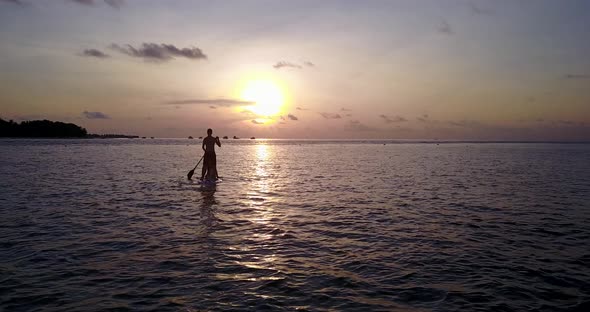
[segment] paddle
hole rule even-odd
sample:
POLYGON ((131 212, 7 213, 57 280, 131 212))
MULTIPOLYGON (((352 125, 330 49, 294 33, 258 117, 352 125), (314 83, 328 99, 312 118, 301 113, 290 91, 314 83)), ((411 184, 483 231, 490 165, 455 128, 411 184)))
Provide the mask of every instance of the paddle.
POLYGON ((188 180, 191 180, 195 170, 202 160, 203 160, 204 156, 204 154, 199 161, 193 169, 188 172, 187 176, 188 180))

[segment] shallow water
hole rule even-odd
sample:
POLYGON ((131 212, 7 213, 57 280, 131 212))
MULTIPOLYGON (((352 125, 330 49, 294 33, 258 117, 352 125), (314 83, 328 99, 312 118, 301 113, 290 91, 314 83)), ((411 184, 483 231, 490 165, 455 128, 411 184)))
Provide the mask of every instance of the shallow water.
POLYGON ((376 141, 226 141, 217 151, 219 172, 224 181, 215 188, 202 189, 185 177, 201 155, 197 140, 136 140, 0 140, 0 310, 13 311, 131 310, 186 311, 220 310, 383 311, 579 311, 590 309, 590 144, 493 144, 459 143, 436 144, 376 141))

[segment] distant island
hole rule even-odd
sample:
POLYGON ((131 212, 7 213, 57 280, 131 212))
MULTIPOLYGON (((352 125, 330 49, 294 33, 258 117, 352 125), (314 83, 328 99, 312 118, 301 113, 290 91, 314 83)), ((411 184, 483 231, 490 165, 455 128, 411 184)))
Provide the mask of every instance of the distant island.
POLYGON ((138 136, 134 136, 117 134, 88 134, 86 129, 72 123, 65 123, 57 121, 42 120, 24 121, 19 123, 11 120, 7 121, 0 118, 0 137, 27 138, 138 138, 138 136))

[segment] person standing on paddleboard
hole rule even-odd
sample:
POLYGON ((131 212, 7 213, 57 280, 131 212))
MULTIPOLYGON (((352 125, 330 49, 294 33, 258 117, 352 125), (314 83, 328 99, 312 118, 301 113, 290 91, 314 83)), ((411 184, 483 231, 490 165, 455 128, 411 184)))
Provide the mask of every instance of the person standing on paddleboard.
POLYGON ((218 176, 216 166, 216 160, 215 147, 216 143, 221 148, 219 137, 212 137, 212 129, 207 129, 207 137, 203 138, 202 148, 205 152, 204 156, 201 180, 203 180, 207 174, 207 180, 214 180, 218 179, 218 176))

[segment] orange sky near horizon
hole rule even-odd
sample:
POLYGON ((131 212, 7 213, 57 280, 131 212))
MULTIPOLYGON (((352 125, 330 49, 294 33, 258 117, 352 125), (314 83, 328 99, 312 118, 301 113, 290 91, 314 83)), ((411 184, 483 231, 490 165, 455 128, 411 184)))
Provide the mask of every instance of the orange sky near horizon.
POLYGON ((444 1, 369 1, 365 2, 317 1, 214 1, 122 1, 117 4, 103 1, 0 1, 0 118, 17 120, 46 119, 73 122, 93 133, 116 133, 163 137, 203 136, 207 128, 213 128, 218 135, 273 138, 531 140, 590 141, 590 45, 585 37, 590 26, 590 4, 582 2, 444 1))

